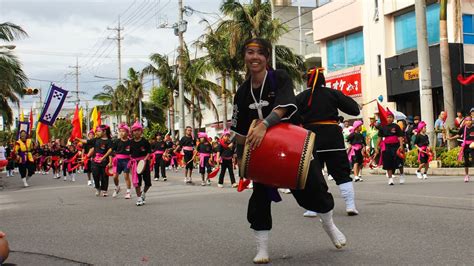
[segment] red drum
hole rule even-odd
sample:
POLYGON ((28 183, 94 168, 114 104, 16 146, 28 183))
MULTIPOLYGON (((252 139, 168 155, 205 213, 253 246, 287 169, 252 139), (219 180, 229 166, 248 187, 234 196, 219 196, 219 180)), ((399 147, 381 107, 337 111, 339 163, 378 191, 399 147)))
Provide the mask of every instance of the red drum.
MULTIPOLYGON (((314 133, 301 127, 286 123, 281 123, 268 129, 263 140, 258 148, 252 151, 247 142, 245 146, 240 168, 241 172, 241 176, 263 184, 281 188, 300 189, 304 189, 305 187, 314 145, 315 137, 314 133)), ((252 122, 251 128, 257 124, 257 119, 252 122)))

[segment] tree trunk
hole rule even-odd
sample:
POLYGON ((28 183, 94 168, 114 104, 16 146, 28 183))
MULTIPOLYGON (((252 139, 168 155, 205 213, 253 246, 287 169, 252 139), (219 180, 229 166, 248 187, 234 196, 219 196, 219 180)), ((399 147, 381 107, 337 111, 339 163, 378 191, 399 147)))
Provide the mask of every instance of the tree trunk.
POLYGON ((170 122, 170 126, 169 130, 171 131, 171 135, 173 140, 175 139, 175 130, 174 107, 174 92, 171 92, 170 96, 169 107, 169 111, 170 113, 169 118, 170 122))
POLYGON ((194 100, 195 102, 194 88, 191 88, 191 103, 190 107, 191 115, 191 126, 193 131, 196 136, 197 133, 195 127, 195 109, 194 100))
MULTIPOLYGON (((200 115, 198 123, 199 128, 203 127, 202 126, 202 113, 201 113, 201 117, 200 115)), ((198 107, 198 109, 201 111, 199 112, 202 112, 200 102, 201 101, 197 101, 198 107)))
POLYGON ((226 73, 222 73, 222 85, 221 100, 223 107, 223 128, 224 130, 227 129, 227 108, 226 89, 226 80, 227 76, 226 73))
MULTIPOLYGON (((448 38, 446 14, 447 12, 447 0, 441 0, 440 5, 440 46, 441 68, 442 74, 443 96, 444 109, 447 113, 447 119, 445 125, 446 134, 449 138, 450 134, 449 131, 450 127, 454 127, 454 119, 456 114, 455 112, 453 95, 451 75, 450 61, 449 50, 448 38)), ((455 146, 455 140, 447 141, 448 149, 455 146)))

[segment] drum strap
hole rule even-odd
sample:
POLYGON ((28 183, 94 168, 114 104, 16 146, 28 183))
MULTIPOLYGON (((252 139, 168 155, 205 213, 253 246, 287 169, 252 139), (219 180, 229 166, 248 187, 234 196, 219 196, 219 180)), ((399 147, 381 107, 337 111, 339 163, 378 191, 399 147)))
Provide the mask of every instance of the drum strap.
POLYGON ((308 125, 338 125, 337 121, 335 120, 325 120, 321 121, 317 121, 306 123, 305 126, 308 125))

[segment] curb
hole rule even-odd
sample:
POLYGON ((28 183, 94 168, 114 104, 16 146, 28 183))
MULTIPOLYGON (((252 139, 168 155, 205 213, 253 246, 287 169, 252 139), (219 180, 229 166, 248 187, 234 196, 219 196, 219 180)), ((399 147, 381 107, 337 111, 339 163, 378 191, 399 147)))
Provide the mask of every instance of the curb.
MULTIPOLYGON (((429 168, 428 171, 428 175, 443 176, 463 176, 465 175, 464 168, 429 168)), ((381 167, 379 168, 369 170, 369 173, 376 175, 385 175, 386 171, 384 170, 381 167)), ((407 174, 411 175, 415 175, 416 173, 417 168, 411 168, 405 167, 404 169, 404 173, 407 174)), ((469 168, 469 173, 474 173, 474 168, 469 168)))

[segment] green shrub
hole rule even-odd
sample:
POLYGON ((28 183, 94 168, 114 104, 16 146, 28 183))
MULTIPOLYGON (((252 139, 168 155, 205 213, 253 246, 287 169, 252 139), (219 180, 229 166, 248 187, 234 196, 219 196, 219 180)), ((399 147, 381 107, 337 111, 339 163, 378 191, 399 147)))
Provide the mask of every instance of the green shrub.
POLYGON ((406 153, 405 166, 410 167, 417 167, 418 165, 418 151, 417 149, 413 149, 406 153))
POLYGON ((442 164, 442 167, 461 167, 463 166, 463 162, 462 161, 458 161, 457 158, 461 148, 459 146, 448 151, 446 151, 437 156, 441 160, 442 164))

